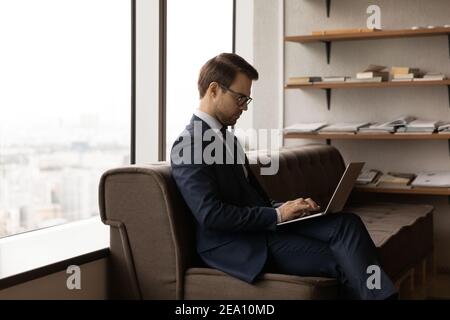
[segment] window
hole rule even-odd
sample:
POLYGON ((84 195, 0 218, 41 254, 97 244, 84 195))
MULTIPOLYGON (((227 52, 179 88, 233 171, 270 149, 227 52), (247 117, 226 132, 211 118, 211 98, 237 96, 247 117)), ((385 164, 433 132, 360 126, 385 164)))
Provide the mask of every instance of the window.
POLYGON ((166 159, 169 159, 172 144, 188 123, 194 111, 199 106, 199 96, 197 86, 198 75, 201 67, 209 59, 223 52, 232 52, 233 44, 233 0, 198 0, 194 1, 176 0, 167 0, 167 68, 166 119, 166 159))
POLYGON ((129 0, 15 0, 0 2, 0 36, 2 43, 0 56, 0 237, 83 219, 98 216, 98 183, 102 173, 112 167, 124 165, 130 163, 131 27, 131 5, 129 0))

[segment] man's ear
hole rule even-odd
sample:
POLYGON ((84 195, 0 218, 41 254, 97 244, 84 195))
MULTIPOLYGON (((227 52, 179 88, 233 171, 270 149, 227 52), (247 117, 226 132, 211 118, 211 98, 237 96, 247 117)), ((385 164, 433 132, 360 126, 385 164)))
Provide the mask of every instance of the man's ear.
POLYGON ((217 96, 218 92, 218 91, 220 88, 220 87, 217 82, 211 82, 208 89, 210 95, 215 98, 217 96))

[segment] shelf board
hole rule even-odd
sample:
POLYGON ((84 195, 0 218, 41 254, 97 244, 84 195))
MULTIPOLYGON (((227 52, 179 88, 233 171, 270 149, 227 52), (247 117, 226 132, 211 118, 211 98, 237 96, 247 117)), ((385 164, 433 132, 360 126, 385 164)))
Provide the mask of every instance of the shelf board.
POLYGON ((322 89, 326 91, 327 105, 328 110, 330 110, 331 100, 331 89, 345 89, 368 88, 382 88, 405 87, 414 87, 437 86, 447 86, 449 99, 449 106, 450 104, 450 80, 440 80, 438 81, 396 81, 374 82, 331 82, 327 83, 321 82, 317 82, 312 84, 292 85, 286 85, 284 89, 322 89))
POLYGON ((375 82, 362 82, 356 83, 344 82, 340 82, 326 83, 320 82, 312 84, 298 85, 286 85, 285 88, 288 89, 330 89, 349 88, 347 89, 356 88, 378 88, 401 87, 406 87, 429 86, 435 86, 439 85, 446 86, 450 86, 450 80, 441 80, 439 81, 397 81, 375 82))
POLYGON ((416 134, 406 133, 384 134, 371 133, 363 134, 360 133, 356 134, 340 134, 318 133, 313 134, 305 133, 288 133, 284 134, 284 139, 308 139, 331 140, 450 140, 450 134, 439 134, 435 133, 431 134, 416 134))
POLYGON ((312 35, 290 36, 285 37, 285 41, 289 42, 306 43, 322 42, 345 41, 365 40, 386 39, 398 38, 419 37, 450 35, 450 28, 435 28, 433 29, 422 29, 414 30, 410 29, 390 30, 385 30, 369 32, 347 33, 320 35, 312 35))
POLYGON ((450 196, 450 188, 421 188, 403 189, 385 188, 359 187, 355 187, 354 190, 359 192, 376 193, 380 193, 401 194, 405 194, 428 195, 445 195, 450 196))

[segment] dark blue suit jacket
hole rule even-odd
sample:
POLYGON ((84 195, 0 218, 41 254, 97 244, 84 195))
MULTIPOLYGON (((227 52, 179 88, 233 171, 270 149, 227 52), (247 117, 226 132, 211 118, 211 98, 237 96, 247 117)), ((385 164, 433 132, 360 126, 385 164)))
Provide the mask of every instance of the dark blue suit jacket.
POLYGON ((207 129, 211 129, 208 124, 194 115, 189 124, 173 145, 171 155, 172 175, 184 199, 196 219, 197 251, 203 260, 210 266, 216 268, 247 282, 253 282, 264 266, 267 256, 266 232, 276 230, 277 215, 275 209, 276 203, 271 201, 250 170, 248 170, 248 181, 245 175, 241 164, 222 164, 218 163, 208 164, 203 161, 194 163, 194 153, 203 150, 212 142, 204 141, 200 144, 194 144, 194 121, 197 121, 196 135, 203 134, 207 129), (181 155, 188 155, 189 163, 179 163, 181 155))

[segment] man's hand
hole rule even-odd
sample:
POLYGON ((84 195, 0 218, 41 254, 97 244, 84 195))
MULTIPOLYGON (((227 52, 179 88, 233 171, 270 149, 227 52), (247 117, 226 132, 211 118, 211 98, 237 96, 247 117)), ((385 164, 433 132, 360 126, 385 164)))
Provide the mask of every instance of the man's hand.
POLYGON ((290 220, 309 215, 311 211, 315 211, 321 208, 310 198, 302 199, 304 198, 299 198, 294 200, 285 202, 278 208, 280 212, 281 218, 281 222, 289 221, 290 220))

